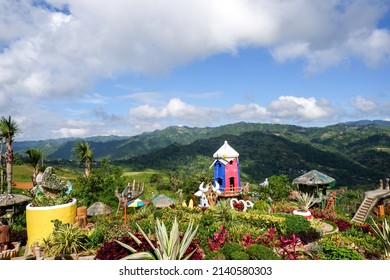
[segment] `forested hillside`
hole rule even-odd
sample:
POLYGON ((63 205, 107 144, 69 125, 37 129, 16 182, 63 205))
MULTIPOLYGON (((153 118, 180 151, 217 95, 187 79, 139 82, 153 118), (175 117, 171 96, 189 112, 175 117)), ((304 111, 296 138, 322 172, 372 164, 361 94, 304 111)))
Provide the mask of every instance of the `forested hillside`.
MULTIPOLYGON (((317 169, 335 178, 339 185, 345 185, 352 188, 361 186, 374 187, 378 180, 390 176, 390 122, 382 121, 362 121, 351 123, 345 123, 324 127, 302 127, 290 125, 251 123, 238 123, 212 128, 169 127, 165 129, 130 137, 121 137, 115 136, 86 138, 95 153, 95 160, 99 161, 104 158, 115 164, 120 164, 134 170, 154 169, 192 173, 197 172, 204 172, 212 162, 212 154, 226 141, 240 153, 240 161, 243 179, 253 181, 260 181, 272 175, 286 174, 291 178, 298 176, 304 172, 313 169, 317 169)), ((45 152, 45 161, 49 163, 55 160, 72 160, 72 150, 74 143, 81 139, 60 139, 54 140, 19 142, 15 141, 14 148, 21 158, 27 148, 38 148, 45 152)))

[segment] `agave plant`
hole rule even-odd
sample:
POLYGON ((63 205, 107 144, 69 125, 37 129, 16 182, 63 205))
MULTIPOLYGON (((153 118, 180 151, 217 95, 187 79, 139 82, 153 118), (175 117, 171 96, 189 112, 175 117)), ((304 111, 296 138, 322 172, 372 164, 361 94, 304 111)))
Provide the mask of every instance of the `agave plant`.
POLYGON ((373 229, 375 234, 380 240, 383 246, 385 253, 385 255, 386 259, 390 259, 390 228, 388 223, 386 219, 385 218, 382 224, 382 231, 371 216, 371 218, 373 226, 373 229))
POLYGON ((306 212, 316 203, 317 203, 317 199, 313 196, 315 195, 310 195, 307 193, 298 193, 296 196, 296 200, 294 203, 299 209, 300 210, 306 212))
MULTIPOLYGON (((165 222, 161 222, 157 219, 156 221, 155 234, 158 246, 155 247, 147 235, 138 224, 136 224, 139 230, 151 247, 154 254, 150 252, 139 252, 132 247, 118 240, 116 242, 129 250, 131 254, 123 258, 127 260, 150 259, 167 260, 187 260, 195 253, 196 249, 185 255, 188 248, 195 236, 199 226, 194 227, 193 221, 190 222, 183 237, 180 237, 179 226, 176 217, 169 235, 164 223, 165 222)), ((130 232, 128 233, 134 241, 139 245, 143 242, 130 232)))

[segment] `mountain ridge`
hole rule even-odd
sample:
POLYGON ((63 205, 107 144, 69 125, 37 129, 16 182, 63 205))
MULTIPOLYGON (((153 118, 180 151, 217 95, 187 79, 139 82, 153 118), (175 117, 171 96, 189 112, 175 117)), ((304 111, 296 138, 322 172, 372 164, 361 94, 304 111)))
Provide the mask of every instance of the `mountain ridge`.
MULTIPOLYGON (((104 158, 113 163, 122 165, 134 170, 151 168, 163 170, 189 170, 194 173, 208 168, 209 160, 213 153, 227 140, 232 141, 232 146, 242 155, 243 173, 249 180, 256 180, 276 174, 286 173, 293 177, 309 169, 319 169, 336 175, 341 183, 358 185, 371 184, 380 178, 387 178, 390 168, 390 121, 359 121, 355 122, 341 123, 324 127, 305 127, 283 124, 272 124, 240 122, 216 127, 195 128, 183 126, 172 126, 164 129, 129 137, 106 137, 85 138, 90 144, 95 153, 95 160, 99 161, 104 158), (193 166, 189 166, 187 162, 192 162, 193 166)), ((38 148, 44 151, 47 164, 58 161, 71 161, 74 143, 83 138, 72 138, 67 142, 65 138, 60 141, 14 142, 14 151, 22 156, 27 148, 38 148)))

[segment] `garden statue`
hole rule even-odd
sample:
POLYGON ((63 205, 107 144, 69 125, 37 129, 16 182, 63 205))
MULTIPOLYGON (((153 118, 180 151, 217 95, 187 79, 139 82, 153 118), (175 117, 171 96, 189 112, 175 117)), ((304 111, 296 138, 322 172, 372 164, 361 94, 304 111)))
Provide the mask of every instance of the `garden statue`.
POLYGON ((199 186, 199 190, 195 193, 195 196, 200 197, 201 197, 201 205, 205 204, 205 200, 203 197, 203 194, 205 198, 206 198, 208 206, 213 206, 215 205, 218 198, 218 196, 221 192, 219 188, 220 188, 220 186, 217 181, 216 183, 215 181, 215 188, 210 182, 205 189, 204 184, 204 182, 202 182, 199 186), (202 204, 202 200, 203 198, 203 203, 202 204))
POLYGON ((269 186, 269 182, 267 177, 261 184, 260 182, 260 186, 264 187, 268 187, 269 186))
POLYGON ((210 206, 206 197, 205 193, 202 193, 199 206, 202 207, 208 207, 210 206))
POLYGON ((248 208, 253 208, 254 204, 252 201, 248 200, 239 200, 235 198, 232 198, 230 201, 230 205, 232 209, 235 209, 234 205, 237 204, 242 204, 243 208, 242 211, 245 212, 246 212, 248 208))
POLYGON ((37 185, 29 191, 33 196, 37 195, 41 193, 51 197, 55 197, 70 193, 72 189, 72 185, 69 181, 67 182, 57 177, 53 172, 53 168, 49 166, 45 170, 43 174, 38 174, 36 181, 37 185))
POLYGON ((119 212, 123 207, 125 200, 128 201, 135 199, 141 196, 144 192, 144 183, 140 184, 138 181, 137 187, 134 179, 132 187, 130 189, 130 183, 128 183, 128 184, 122 192, 123 193, 119 193, 118 188, 118 186, 115 191, 115 195, 118 199, 118 205, 117 212, 119 212))

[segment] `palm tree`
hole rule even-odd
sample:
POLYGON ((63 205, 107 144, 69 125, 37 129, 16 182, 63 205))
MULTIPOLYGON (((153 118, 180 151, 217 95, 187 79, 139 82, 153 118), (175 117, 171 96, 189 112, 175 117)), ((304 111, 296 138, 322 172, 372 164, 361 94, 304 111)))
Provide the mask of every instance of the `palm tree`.
POLYGON ((0 194, 4 193, 3 192, 4 180, 4 174, 3 157, 3 147, 5 143, 4 144, 4 139, 3 135, 0 135, 0 194))
POLYGON ((34 187, 35 185, 36 187, 36 178, 39 172, 40 167, 39 163, 43 158, 43 151, 36 149, 31 148, 26 151, 26 153, 28 156, 29 161, 30 165, 34 168, 32 179, 34 187))
POLYGON ((12 185, 12 175, 13 163, 14 157, 12 144, 14 136, 20 131, 18 124, 13 120, 11 120, 11 116, 10 115, 8 119, 3 116, 0 120, 1 137, 5 138, 6 150, 5 157, 6 161, 7 183, 7 193, 11 195, 12 185))
POLYGON ((84 175, 85 177, 89 177, 91 170, 91 166, 94 158, 94 154, 92 149, 87 141, 78 141, 80 142, 76 142, 74 146, 73 153, 76 158, 80 163, 85 162, 85 168, 84 175))

